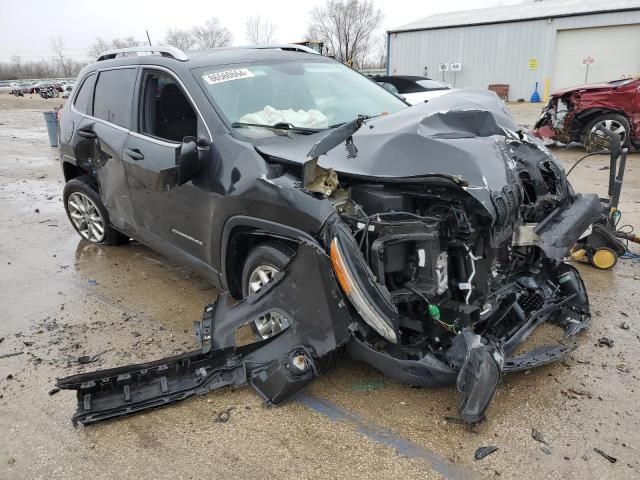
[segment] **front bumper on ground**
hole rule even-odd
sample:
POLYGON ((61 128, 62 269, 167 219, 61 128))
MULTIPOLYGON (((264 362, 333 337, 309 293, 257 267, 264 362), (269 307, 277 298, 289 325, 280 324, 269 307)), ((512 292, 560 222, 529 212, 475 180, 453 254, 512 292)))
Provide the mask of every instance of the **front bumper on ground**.
POLYGON ((328 257, 318 246, 301 244, 295 257, 284 272, 248 299, 235 304, 228 293, 221 294, 214 304, 206 307, 203 318, 198 327, 201 349, 178 356, 147 363, 81 374, 57 380, 59 388, 77 390, 78 407, 72 421, 87 424, 137 413, 152 408, 164 406, 187 398, 227 386, 251 385, 268 404, 277 405, 289 398, 334 364, 340 349, 349 339, 348 327, 351 317, 333 277, 328 257), (283 313, 289 320, 289 327, 271 338, 236 347, 236 334, 242 327, 271 312, 283 313))

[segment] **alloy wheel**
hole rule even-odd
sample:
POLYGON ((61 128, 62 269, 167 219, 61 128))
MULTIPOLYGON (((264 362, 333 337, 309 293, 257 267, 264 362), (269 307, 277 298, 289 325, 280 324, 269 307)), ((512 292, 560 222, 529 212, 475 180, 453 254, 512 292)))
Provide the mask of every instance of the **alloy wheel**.
POLYGON ((74 192, 67 198, 67 206, 70 218, 78 231, 84 239, 94 243, 98 243, 104 240, 105 234, 105 222, 99 210, 94 202, 86 195, 80 192, 74 192))
MULTIPOLYGON (((290 324, 289 320, 280 312, 276 311, 272 311, 261 316, 254 322, 258 336, 262 339, 266 339, 286 329, 290 324)), ((249 277, 249 282, 248 289, 250 294, 258 292, 265 284, 272 280, 274 275, 280 271, 272 265, 258 265, 251 273, 249 277)))
POLYGON ((624 145, 627 137, 627 132, 624 126, 619 122, 613 119, 606 119, 595 124, 590 131, 589 135, 592 139, 596 131, 601 128, 605 128, 609 130, 615 134, 619 135, 621 141, 621 145, 624 145))

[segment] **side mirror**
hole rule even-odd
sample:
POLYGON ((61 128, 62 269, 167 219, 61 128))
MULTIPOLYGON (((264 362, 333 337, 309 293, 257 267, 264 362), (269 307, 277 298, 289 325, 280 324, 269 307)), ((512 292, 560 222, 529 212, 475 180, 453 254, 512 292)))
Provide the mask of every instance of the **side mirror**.
POLYGON ((197 176, 200 170, 200 163, 203 156, 208 152, 211 145, 210 141, 203 138, 189 136, 184 138, 178 157, 177 176, 177 185, 181 185, 191 180, 197 176))
POLYGON ((176 165, 160 171, 154 189, 156 191, 168 191, 177 186, 182 185, 195 178, 200 173, 202 160, 207 156, 211 146, 211 142, 206 139, 189 136, 184 138, 182 145, 176 149, 176 165))

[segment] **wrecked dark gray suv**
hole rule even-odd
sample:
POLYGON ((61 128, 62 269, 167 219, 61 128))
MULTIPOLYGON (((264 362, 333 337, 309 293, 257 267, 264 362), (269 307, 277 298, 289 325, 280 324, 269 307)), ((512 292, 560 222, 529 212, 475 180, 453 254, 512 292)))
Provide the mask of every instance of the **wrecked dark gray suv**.
POLYGON ((87 241, 114 244, 131 237, 185 264, 227 291, 205 308, 203 320, 195 323, 201 349, 149 363, 82 374, 58 380, 60 388, 77 390, 78 408, 73 420, 84 424, 131 414, 225 386, 251 385, 270 405, 280 404, 329 369, 343 352, 407 384, 427 387, 456 383, 460 394, 459 413, 468 423, 481 420, 503 373, 529 369, 562 358, 574 347, 569 338, 587 326, 591 319, 585 287, 577 271, 562 260, 590 224, 607 213, 606 200, 574 193, 559 162, 537 141, 518 128, 493 92, 465 89, 411 108, 380 86, 332 59, 284 47, 223 49, 188 55, 174 49, 155 47, 143 57, 129 51, 109 52, 80 73, 76 89, 61 115, 61 160, 66 181, 64 198, 70 221, 87 241), (561 340, 522 352, 517 350, 534 329, 547 321, 564 330, 561 340))

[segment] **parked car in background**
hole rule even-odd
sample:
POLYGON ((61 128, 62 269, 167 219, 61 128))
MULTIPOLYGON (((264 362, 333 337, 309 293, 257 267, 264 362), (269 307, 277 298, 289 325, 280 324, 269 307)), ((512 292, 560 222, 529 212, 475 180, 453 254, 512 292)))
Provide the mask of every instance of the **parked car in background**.
POLYGON ((426 77, 416 76, 378 76, 373 78, 377 82, 383 86, 384 88, 401 97, 412 105, 418 104, 449 93, 453 91, 449 86, 441 82, 426 77))
POLYGON ((631 79, 617 80, 606 83, 583 85, 557 91, 552 94, 539 119, 535 126, 535 134, 541 138, 549 138, 565 143, 580 142, 589 150, 593 149, 594 134, 598 128, 604 127, 618 134, 624 146, 633 146, 640 149, 640 77, 631 79))

